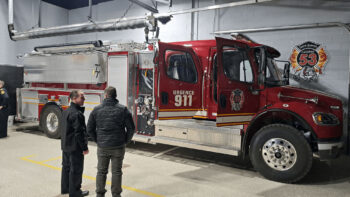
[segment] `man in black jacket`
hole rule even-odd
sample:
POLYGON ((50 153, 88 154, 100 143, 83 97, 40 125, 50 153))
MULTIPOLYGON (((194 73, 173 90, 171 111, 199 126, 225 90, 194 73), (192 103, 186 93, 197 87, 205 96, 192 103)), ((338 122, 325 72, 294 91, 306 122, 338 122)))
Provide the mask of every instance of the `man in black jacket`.
POLYGON ((8 117, 8 101, 9 99, 7 91, 4 87, 5 84, 3 80, 2 82, 0 79, 0 138, 2 138, 7 137, 7 133, 8 117))
POLYGON ((83 107, 85 99, 83 92, 77 90, 73 90, 70 94, 71 103, 69 108, 63 112, 63 129, 61 139, 61 146, 63 153, 62 162, 61 191, 62 194, 68 194, 69 192, 69 197, 79 197, 86 196, 90 193, 87 191, 82 191, 81 188, 83 170, 84 162, 84 155, 89 154, 87 136, 84 113, 84 109, 83 107))
POLYGON ((96 178, 96 191, 97 197, 104 197, 106 190, 105 191, 106 178, 108 171, 108 167, 111 159, 112 169, 112 184, 111 188, 113 197, 120 197, 122 190, 121 186, 122 182, 122 167, 125 151, 125 144, 129 143, 133 136, 135 128, 131 113, 129 111, 125 106, 121 105, 117 99, 116 100, 117 94, 115 87, 107 87, 105 90, 105 98, 102 104, 94 108, 94 109, 90 115, 87 128, 89 136, 97 143, 98 170, 96 178))

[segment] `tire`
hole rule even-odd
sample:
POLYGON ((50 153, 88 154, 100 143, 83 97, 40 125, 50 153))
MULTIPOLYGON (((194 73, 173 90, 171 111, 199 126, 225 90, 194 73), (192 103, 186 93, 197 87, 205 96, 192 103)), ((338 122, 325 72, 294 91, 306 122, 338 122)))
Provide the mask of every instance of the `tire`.
POLYGON ((47 105, 43 110, 40 120, 41 120, 40 123, 42 129, 47 136, 47 137, 55 139, 59 139, 61 137, 62 123, 61 125, 62 119, 62 112, 60 108, 58 106, 54 105, 47 105))
POLYGON ((282 124, 272 124, 262 128, 254 135, 250 144, 250 148, 249 153, 251 161, 254 167, 261 175, 270 180, 287 183, 293 183, 302 179, 309 171, 312 165, 313 155, 310 146, 301 132, 291 126, 282 124))

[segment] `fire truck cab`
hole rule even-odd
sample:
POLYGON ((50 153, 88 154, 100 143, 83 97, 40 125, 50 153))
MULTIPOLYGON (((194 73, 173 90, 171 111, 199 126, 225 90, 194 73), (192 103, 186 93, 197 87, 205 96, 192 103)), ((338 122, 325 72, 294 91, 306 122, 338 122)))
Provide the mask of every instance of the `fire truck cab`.
POLYGON ((343 144, 341 140, 342 135, 343 107, 341 100, 328 94, 289 86, 289 63, 285 62, 284 69, 277 67, 279 52, 274 48, 248 41, 218 38, 214 40, 208 40, 165 43, 157 41, 150 44, 108 44, 101 42, 54 46, 37 47, 36 51, 24 56, 24 65, 26 86, 18 91, 18 119, 31 119, 39 120, 41 126, 49 137, 60 138, 61 112, 69 106, 68 93, 73 89, 83 89, 86 95, 86 114, 87 118, 93 108, 102 102, 104 87, 113 86, 117 88, 119 101, 128 107, 133 114, 136 125, 135 141, 150 143, 160 143, 244 157, 249 157, 256 170, 268 179, 284 182, 296 182, 307 174, 312 164, 313 154, 318 154, 321 159, 335 158, 343 144))

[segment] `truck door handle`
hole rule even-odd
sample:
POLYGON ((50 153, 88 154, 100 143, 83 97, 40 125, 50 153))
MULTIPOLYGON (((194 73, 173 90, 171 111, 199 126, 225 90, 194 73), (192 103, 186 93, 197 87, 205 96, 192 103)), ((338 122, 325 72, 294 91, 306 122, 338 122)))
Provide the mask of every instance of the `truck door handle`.
POLYGON ((166 92, 162 92, 161 95, 161 101, 163 105, 167 105, 168 103, 168 93, 166 92))
POLYGON ((249 89, 251 91, 252 95, 259 95, 259 92, 262 90, 258 89, 254 89, 254 87, 252 86, 250 86, 249 89))
POLYGON ((226 108, 226 99, 225 95, 221 94, 220 95, 219 103, 221 108, 226 108))
POLYGON ((95 70, 93 70, 93 75, 96 75, 96 78, 98 78, 98 76, 100 72, 101 71, 97 68, 101 66, 99 64, 95 64, 95 70))

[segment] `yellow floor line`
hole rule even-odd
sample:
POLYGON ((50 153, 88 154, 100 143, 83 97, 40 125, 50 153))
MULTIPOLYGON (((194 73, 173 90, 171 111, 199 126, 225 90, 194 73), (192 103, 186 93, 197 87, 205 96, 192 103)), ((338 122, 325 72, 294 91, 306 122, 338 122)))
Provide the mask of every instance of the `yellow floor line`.
POLYGON ((29 159, 27 158, 33 157, 36 155, 31 155, 26 157, 21 157, 22 160, 35 164, 50 168, 55 170, 59 170, 60 172, 61 168, 59 167, 57 167, 43 163, 42 162, 29 159))
MULTIPOLYGON (((42 161, 36 161, 28 158, 34 157, 36 155, 31 155, 29 156, 19 158, 24 161, 25 161, 42 166, 52 169, 60 171, 62 170, 62 168, 53 166, 45 163, 45 162, 52 161, 60 159, 59 157, 54 158, 42 161)), ((161 195, 146 191, 123 185, 122 184, 122 188, 128 190, 132 191, 149 196, 156 197, 163 197, 165 196, 161 195)), ((91 176, 85 175, 83 173, 83 178, 94 181, 96 181, 96 178, 91 176)), ((109 181, 105 182, 109 185, 111 185, 111 182, 109 181)))
POLYGON ((49 159, 42 161, 39 162, 44 163, 51 161, 53 161, 57 160, 62 159, 62 156, 58 156, 60 157, 57 157, 49 159))

